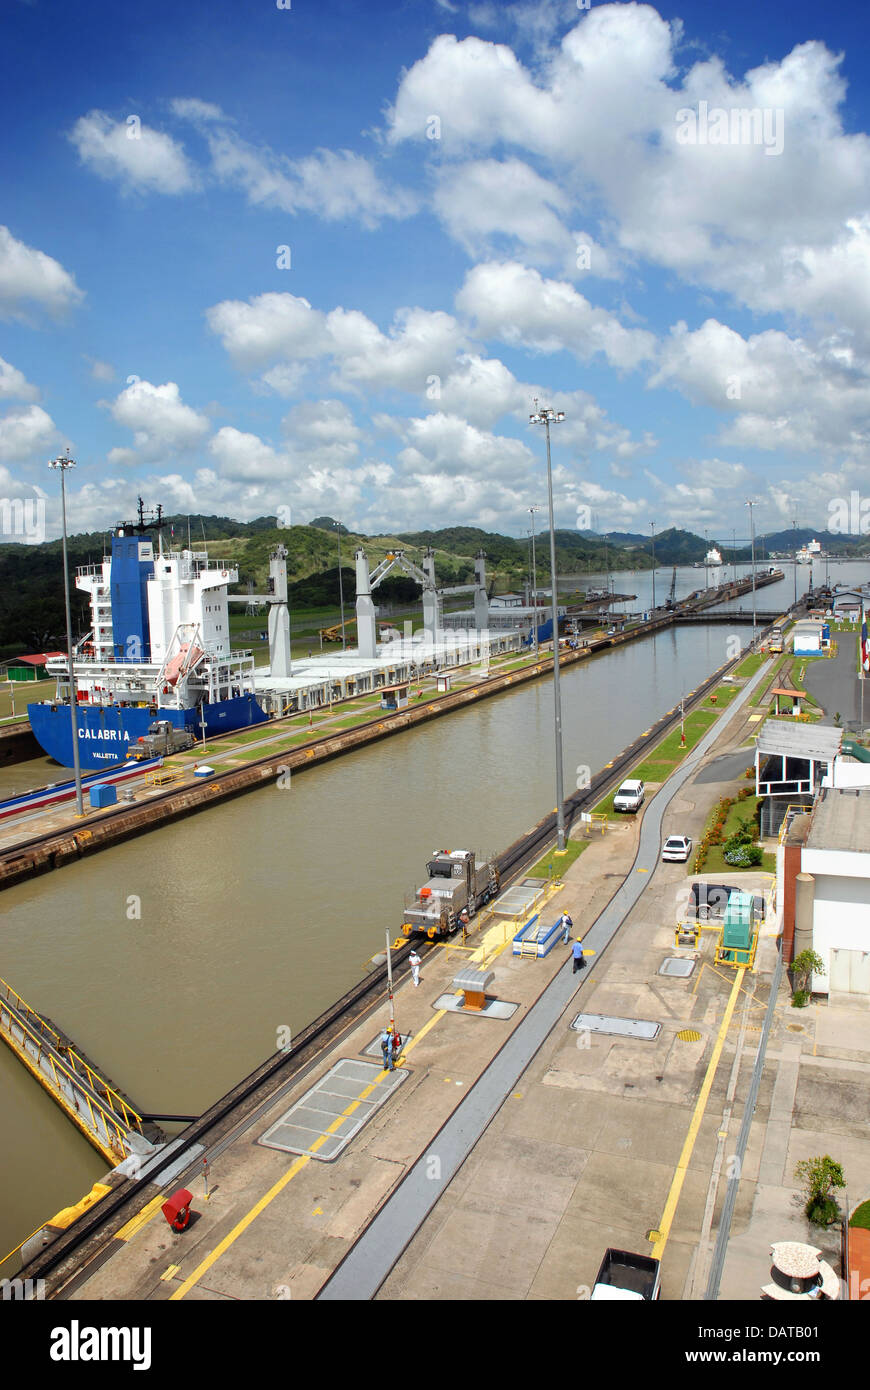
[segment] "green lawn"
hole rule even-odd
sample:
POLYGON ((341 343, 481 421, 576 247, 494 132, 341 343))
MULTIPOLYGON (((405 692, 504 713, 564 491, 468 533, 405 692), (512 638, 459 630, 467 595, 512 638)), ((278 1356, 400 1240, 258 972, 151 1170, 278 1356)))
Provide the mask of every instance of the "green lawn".
POLYGON ((853 1228, 870 1229, 870 1200, 862 1203, 855 1211, 850 1219, 849 1224, 853 1228))
POLYGON ((753 654, 746 657, 734 673, 735 677, 740 678, 748 678, 755 674, 765 662, 767 658, 760 654, 753 654))
MULTIPOLYGON (((652 782, 663 782, 685 756, 700 740, 717 717, 719 707, 705 707, 687 714, 684 722, 685 726, 686 744, 682 749, 680 745, 680 728, 673 730, 651 752, 649 756, 632 770, 624 780, 635 779, 652 782)), ((595 812, 606 815, 610 819, 621 820, 626 813, 616 813, 613 809, 613 791, 593 808, 595 812)))
POLYGON ((561 877, 587 847, 590 841, 570 839, 566 843, 566 850, 564 854, 558 856, 554 845, 550 850, 534 867, 528 870, 526 876, 542 878, 561 877))
POLYGON ((674 769, 675 764, 671 762, 662 762, 651 760, 642 763, 635 769, 633 775, 647 783, 661 783, 665 781, 674 769))

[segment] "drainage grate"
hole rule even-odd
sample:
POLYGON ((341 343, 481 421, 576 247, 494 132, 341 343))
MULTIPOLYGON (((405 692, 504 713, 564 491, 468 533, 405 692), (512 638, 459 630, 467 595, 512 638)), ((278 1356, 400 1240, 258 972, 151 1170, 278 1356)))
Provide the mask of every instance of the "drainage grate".
POLYGON ((659 1035, 661 1024, 654 1021, 581 1013, 572 1022, 571 1027, 574 1031, 614 1035, 644 1040, 653 1040, 659 1035))
POLYGON ((692 959, 676 957, 668 957, 663 962, 658 971, 659 975, 672 977, 685 978, 690 977, 694 970, 696 962, 692 959))
POLYGON ((387 1072, 372 1063, 342 1059, 261 1136, 258 1142, 264 1146, 327 1161, 335 1159, 354 1136, 406 1078, 409 1073, 403 1069, 387 1072))
POLYGON ((686 1028, 677 1032, 676 1036, 678 1040, 686 1042, 697 1042, 701 1040, 701 1033, 694 1029, 686 1028))

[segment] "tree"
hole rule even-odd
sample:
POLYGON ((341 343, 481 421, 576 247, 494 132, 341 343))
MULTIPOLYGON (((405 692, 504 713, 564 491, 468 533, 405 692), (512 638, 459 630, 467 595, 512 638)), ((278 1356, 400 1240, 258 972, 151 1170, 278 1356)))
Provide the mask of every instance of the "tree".
POLYGON ((839 1215, 839 1206, 832 1192, 846 1186, 842 1166, 827 1154, 800 1161, 795 1168, 795 1178, 803 1184, 806 1195, 805 1212, 810 1221, 821 1226, 829 1226, 839 1215))
POLYGON ((791 968, 795 985, 795 992, 806 992, 810 973, 825 973, 825 963, 817 953, 808 948, 798 954, 793 960, 791 968))

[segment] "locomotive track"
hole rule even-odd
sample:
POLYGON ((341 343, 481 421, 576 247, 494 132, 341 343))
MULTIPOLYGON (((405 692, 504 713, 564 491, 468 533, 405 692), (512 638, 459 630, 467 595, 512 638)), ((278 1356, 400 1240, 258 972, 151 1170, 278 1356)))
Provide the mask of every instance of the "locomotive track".
MULTIPOLYGON (((56 1290, 100 1251, 112 1251, 108 1242, 161 1188, 161 1174, 171 1169, 181 1182, 180 1160, 189 1152, 193 1163, 198 1155, 195 1145, 205 1145, 211 1154, 225 1146, 234 1130, 251 1124, 259 1111, 273 1105, 280 1091, 296 1085, 305 1073, 314 1067, 323 1051, 342 1037, 382 996, 388 973, 385 964, 374 969, 296 1036, 290 1051, 275 1054, 260 1065, 184 1130, 179 1147, 150 1166, 147 1176, 139 1179, 114 1179, 119 1185, 24 1268, 21 1277, 45 1279, 52 1274, 56 1290)), ((566 828, 570 828, 578 813, 596 804, 653 746, 680 723, 680 708, 675 706, 591 779, 590 786, 567 797, 564 804, 566 828)), ((519 876, 555 840, 556 814, 552 811, 495 858, 503 887, 519 876)), ((743 659, 743 652, 704 680, 683 706, 687 711, 700 706, 711 689, 743 659)), ((393 974, 402 973, 414 942, 424 949, 418 937, 392 952, 393 974)), ((425 942, 425 955, 432 948, 425 942)))

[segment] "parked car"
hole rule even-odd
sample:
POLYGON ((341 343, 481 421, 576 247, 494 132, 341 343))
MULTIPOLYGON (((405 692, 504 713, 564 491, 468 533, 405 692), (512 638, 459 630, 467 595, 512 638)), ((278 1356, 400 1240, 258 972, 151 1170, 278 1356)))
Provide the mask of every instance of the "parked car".
POLYGON ((643 803, 645 795, 645 789, 643 781, 635 779, 630 779, 623 782, 616 791, 613 802, 614 811, 636 812, 643 803))
POLYGON ((685 862, 689 859, 692 849, 692 841, 690 837, 678 835, 668 837, 663 845, 661 857, 663 861, 685 862))

